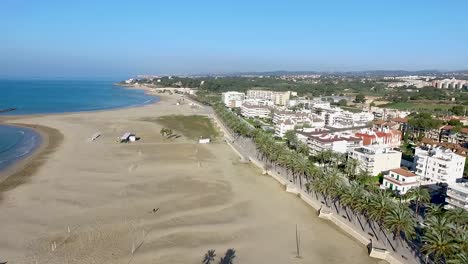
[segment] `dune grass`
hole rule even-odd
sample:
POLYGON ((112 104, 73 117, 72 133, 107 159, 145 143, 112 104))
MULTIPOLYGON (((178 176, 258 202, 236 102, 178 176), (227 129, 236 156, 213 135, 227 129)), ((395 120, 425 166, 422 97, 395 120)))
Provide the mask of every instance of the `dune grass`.
POLYGON ((168 116, 163 116, 151 121, 154 121, 160 124, 166 128, 172 129, 175 133, 179 133, 188 138, 193 139, 197 139, 201 137, 215 139, 219 134, 217 128, 213 124, 212 120, 205 116, 197 115, 191 115, 187 116, 183 115, 166 115, 168 116))

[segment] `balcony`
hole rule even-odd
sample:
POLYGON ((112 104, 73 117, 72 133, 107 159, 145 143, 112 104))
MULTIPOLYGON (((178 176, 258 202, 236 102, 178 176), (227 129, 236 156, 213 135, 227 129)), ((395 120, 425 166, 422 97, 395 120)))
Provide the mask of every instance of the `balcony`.
POLYGON ((450 199, 446 199, 446 202, 456 207, 467 208, 468 208, 468 204, 467 203, 463 203, 453 199, 448 198, 450 199))
POLYGON ((460 193, 452 191, 448 191, 447 194, 449 197, 453 197, 457 199, 458 200, 466 202, 468 202, 468 196, 461 195, 460 193))

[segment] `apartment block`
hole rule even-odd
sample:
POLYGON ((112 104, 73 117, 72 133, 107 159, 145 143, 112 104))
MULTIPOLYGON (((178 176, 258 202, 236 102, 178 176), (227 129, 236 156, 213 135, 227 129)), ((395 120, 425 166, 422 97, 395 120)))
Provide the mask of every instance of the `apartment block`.
POLYGON ((259 90, 253 89, 247 91, 247 98, 250 99, 261 99, 273 101, 275 105, 286 106, 291 96, 291 91, 282 92, 265 90, 259 90))
POLYGON ((387 147, 375 145, 371 145, 367 146, 364 146, 354 149, 348 157, 358 160, 360 169, 369 173, 374 176, 392 169, 400 167, 402 153, 398 151, 393 150, 387 147))
POLYGON ((242 104, 241 107, 241 115, 247 118, 256 118, 254 117, 263 118, 270 118, 271 114, 271 111, 269 107, 265 106, 256 105, 242 104))
POLYGON ((245 94, 240 92, 233 91, 229 91, 229 92, 222 93, 222 100, 226 107, 232 108, 235 107, 240 107, 242 104, 245 98, 245 94))
POLYGON ((446 209, 461 208, 468 210, 468 182, 463 182, 465 183, 456 183, 450 184, 448 185, 447 194, 446 200, 447 204, 445 207, 446 209))
POLYGON ((422 184, 451 183, 455 183, 457 179, 462 178, 466 158, 453 152, 449 149, 439 146, 435 147, 425 146, 420 146, 415 149, 415 154, 414 161, 416 174, 419 176, 419 179, 422 184))

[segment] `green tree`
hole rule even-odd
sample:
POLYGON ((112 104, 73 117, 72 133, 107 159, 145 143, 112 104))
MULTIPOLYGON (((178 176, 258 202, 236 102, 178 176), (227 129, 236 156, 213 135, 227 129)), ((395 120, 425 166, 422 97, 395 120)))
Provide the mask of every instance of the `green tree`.
POLYGON ((360 93, 358 94, 357 94, 354 101, 357 103, 364 103, 366 101, 365 96, 365 95, 360 93))
POLYGON ((405 194, 405 198, 409 199, 415 202, 415 215, 419 215, 419 209, 421 205, 422 204, 430 202, 430 195, 428 190, 419 186, 420 187, 413 187, 405 194))
POLYGON ((285 133, 285 138, 287 143, 290 148, 295 148, 297 146, 298 142, 297 136, 294 130, 290 130, 285 133))
POLYGON ((422 239, 423 244, 421 248, 422 252, 433 256, 436 263, 443 263, 454 254, 457 250, 457 244, 453 237, 451 233, 445 230, 433 230, 425 233, 422 239))
POLYGON ((388 213, 385 217, 384 222, 386 227, 394 233, 394 239, 401 240, 401 233, 403 233, 406 237, 410 237, 414 236, 415 232, 415 226, 416 222, 412 215, 409 208, 403 204, 399 204, 398 206, 394 206, 388 213))
POLYGON ((458 106, 453 106, 451 110, 452 113, 459 116, 465 115, 466 111, 465 107, 460 105, 456 105, 458 106))
POLYGON ((341 106, 347 106, 347 100, 345 99, 341 99, 340 101, 339 99, 338 105, 341 106))

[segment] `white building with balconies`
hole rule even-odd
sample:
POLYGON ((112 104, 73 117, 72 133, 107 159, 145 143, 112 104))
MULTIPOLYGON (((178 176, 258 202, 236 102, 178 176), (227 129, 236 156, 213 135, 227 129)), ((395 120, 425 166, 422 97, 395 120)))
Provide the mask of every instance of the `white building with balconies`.
POLYGON ((465 183, 453 183, 448 185, 447 194, 446 200, 447 204, 445 207, 446 209, 461 208, 468 210, 468 182, 463 182, 465 183))
POLYGON ((392 169, 400 167, 402 152, 396 151, 384 146, 372 145, 355 148, 350 154, 349 157, 358 160, 360 169, 369 173, 370 175, 375 176, 381 173, 386 172, 392 169))
POLYGON ((256 117, 263 118, 269 118, 271 115, 271 111, 269 107, 265 106, 256 105, 242 104, 241 107, 241 115, 247 118, 252 118, 256 117))
POLYGON ((233 91, 229 91, 229 92, 222 93, 222 100, 226 107, 232 108, 233 107, 240 107, 242 104, 245 98, 245 94, 240 92, 233 91))
POLYGON ((452 150, 441 147, 427 147, 417 147, 415 150, 415 156, 414 161, 416 173, 419 177, 421 184, 429 185, 439 183, 444 183, 448 184, 455 183, 458 179, 463 177, 463 174, 465 162, 465 157, 452 152, 452 150))

